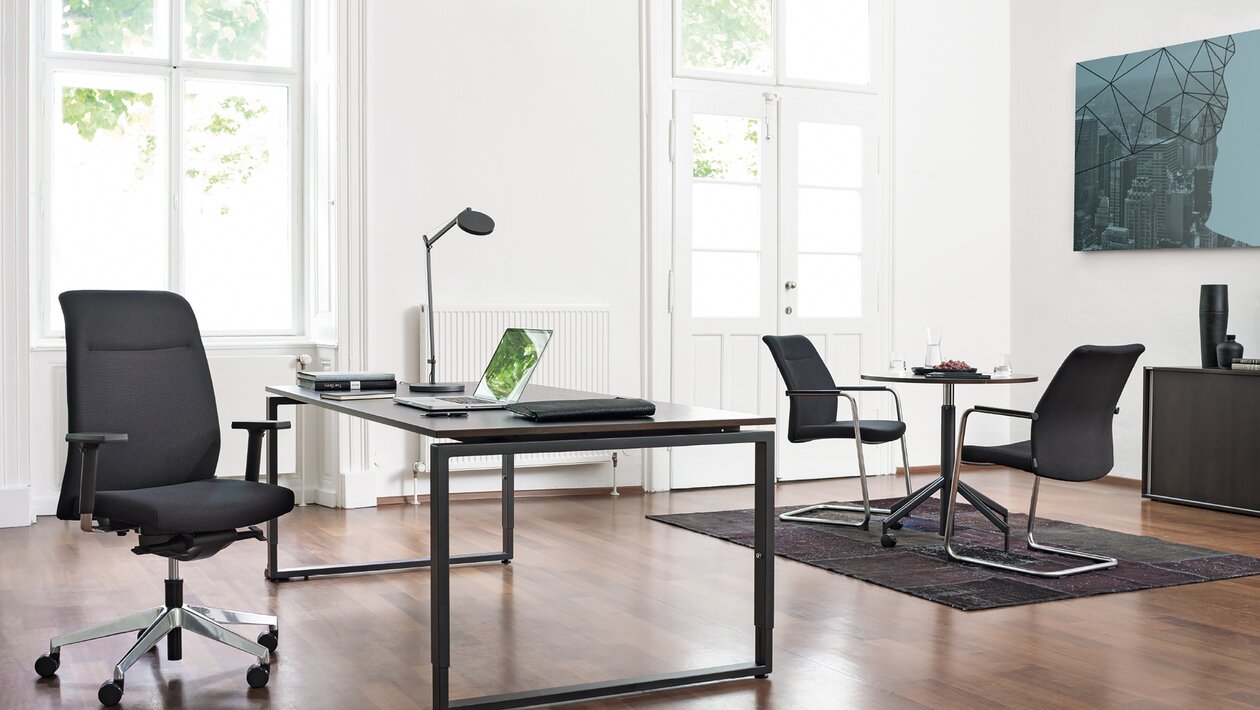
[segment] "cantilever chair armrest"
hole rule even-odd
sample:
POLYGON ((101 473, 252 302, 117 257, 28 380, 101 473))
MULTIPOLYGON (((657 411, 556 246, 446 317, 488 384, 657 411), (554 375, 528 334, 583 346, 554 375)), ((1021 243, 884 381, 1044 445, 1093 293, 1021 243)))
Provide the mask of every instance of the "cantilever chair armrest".
POLYGON ((96 489, 97 460, 99 445, 109 443, 123 443, 128 441, 128 435, 123 433, 80 432, 76 433, 68 433, 65 438, 68 443, 79 446, 81 453, 80 491, 79 498, 80 528, 86 532, 93 532, 92 516, 96 489))
MULTIPOLYGON (((885 392, 891 395, 895 402, 898 421, 903 421, 902 409, 900 399, 896 391, 886 386, 841 386, 834 389, 816 390, 789 390, 785 393, 788 397, 799 396, 845 396, 844 392, 885 392)), ((849 397, 851 403, 856 410, 856 405, 853 399, 849 397)), ((854 419, 858 419, 855 412, 854 419)))
POLYGON ((257 420, 255 421, 236 421, 231 424, 232 429, 245 429, 248 434, 247 455, 245 477, 246 481, 258 482, 259 478, 261 459, 261 452, 264 435, 269 431, 274 431, 291 428, 291 422, 280 420, 257 420))
POLYGON ((1038 414, 1034 412, 1001 408, 979 405, 968 410, 971 411, 1008 417, 1028 419, 1034 421, 1038 419, 1038 414))
POLYGON ((1034 421, 1038 420, 1038 414, 1034 412, 977 405, 965 411, 961 419, 960 433, 957 443, 959 453, 965 443, 968 420, 971 414, 976 413, 989 414, 1014 418, 1020 418, 1034 421))

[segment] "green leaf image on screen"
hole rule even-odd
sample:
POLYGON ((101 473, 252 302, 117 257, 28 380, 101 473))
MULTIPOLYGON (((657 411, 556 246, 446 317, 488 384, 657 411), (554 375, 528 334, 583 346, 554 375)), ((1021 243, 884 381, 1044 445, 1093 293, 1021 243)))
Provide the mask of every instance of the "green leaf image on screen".
POLYGON ((525 331, 510 329, 505 334, 486 371, 485 378, 486 384, 497 399, 501 400, 509 396, 528 371, 537 363, 539 356, 535 343, 525 331))

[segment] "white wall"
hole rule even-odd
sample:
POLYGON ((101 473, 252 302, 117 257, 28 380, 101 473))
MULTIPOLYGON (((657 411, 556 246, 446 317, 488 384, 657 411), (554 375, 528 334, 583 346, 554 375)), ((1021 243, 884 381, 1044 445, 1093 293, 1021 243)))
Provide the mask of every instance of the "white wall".
MULTIPOLYGON (((639 395, 641 386, 638 6, 636 0, 484 0, 455 2, 374 0, 367 5, 367 182, 368 368, 393 370, 404 379, 419 379, 423 371, 418 306, 424 302, 424 252, 420 234, 433 232, 465 206, 484 211, 497 221, 494 234, 480 239, 453 230, 434 248, 435 296, 438 310, 493 305, 607 304, 611 308, 612 390, 619 395, 639 395)), ((420 454, 420 438, 373 425, 370 435, 370 459, 380 496, 411 494, 410 465, 420 454)), ((542 471, 518 469, 519 488, 607 486, 607 464, 542 471)), ((464 474, 452 482, 452 490, 497 489, 497 476, 464 474)), ((619 466, 619 484, 639 485, 642 479, 636 456, 619 466)))
MULTIPOLYGON (((1010 265, 1010 4, 1004 0, 899 0, 896 5, 895 38, 893 261, 893 350, 914 365, 923 365, 925 350, 924 326, 944 325, 943 356, 989 370, 1011 349, 1010 265)), ((916 385, 898 388, 905 402, 912 467, 940 463, 939 413, 941 386, 916 385)), ((1036 385, 976 385, 956 387, 958 412, 975 402, 1007 407, 1012 390, 1036 385)), ((1005 421, 977 417, 968 440, 1001 444, 1009 432, 1005 421)), ((1016 359, 1017 370, 1030 365, 1016 359)))
POLYGON ((27 147, 29 140, 27 113, 27 87, 23 78, 28 70, 27 51, 28 4, 17 0, 0 0, 0 527, 30 524, 31 519, 29 457, 26 428, 28 398, 27 275, 28 266, 25 234, 28 222, 27 147))
MULTIPOLYGON (((1058 0, 1012 3, 1011 232, 1013 355, 1019 368, 1049 375, 1075 345, 1141 342, 1148 348, 1124 393, 1116 426, 1117 461, 1114 475, 1139 478, 1141 467, 1141 366, 1199 366, 1197 311, 1200 283, 1229 283, 1231 312, 1229 332, 1254 351, 1260 349, 1260 251, 1169 251, 1078 253, 1072 251, 1075 72, 1076 62, 1260 28, 1260 4, 1246 0, 1198 0, 1192 3, 1170 0, 1058 0)), ((1040 388, 1020 391, 1013 403, 1019 407, 1033 407, 1040 388)))

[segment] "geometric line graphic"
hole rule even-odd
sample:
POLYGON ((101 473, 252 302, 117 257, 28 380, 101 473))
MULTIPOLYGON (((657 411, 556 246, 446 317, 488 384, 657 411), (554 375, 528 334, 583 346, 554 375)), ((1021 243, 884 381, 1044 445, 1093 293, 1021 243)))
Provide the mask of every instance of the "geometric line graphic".
MULTIPOLYGON (((1224 73, 1236 50, 1233 35, 1124 55, 1078 65, 1078 77, 1083 73, 1101 83, 1100 88, 1077 105, 1076 118, 1096 121, 1103 133, 1113 139, 1116 150, 1107 156, 1090 156, 1076 165, 1076 172, 1081 173, 1167 143, 1184 141, 1203 146, 1214 139, 1223 126, 1229 99, 1224 73), (1149 140, 1152 131, 1158 137, 1149 140)), ((1089 137, 1077 134, 1076 153, 1090 149, 1089 137)), ((1077 128, 1092 124, 1078 119, 1077 128)))

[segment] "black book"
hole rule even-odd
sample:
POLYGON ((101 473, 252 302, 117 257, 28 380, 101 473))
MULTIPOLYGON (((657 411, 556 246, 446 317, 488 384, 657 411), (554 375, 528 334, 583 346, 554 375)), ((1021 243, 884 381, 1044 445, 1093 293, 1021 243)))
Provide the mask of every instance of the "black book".
POLYGON ((394 390, 397 386, 396 380, 390 379, 352 380, 314 380, 298 378, 297 383, 301 388, 317 391, 350 391, 373 390, 394 390))
POLYGON ((366 381, 396 380, 394 373, 359 371, 300 371, 296 374, 299 380, 320 381, 366 381))

